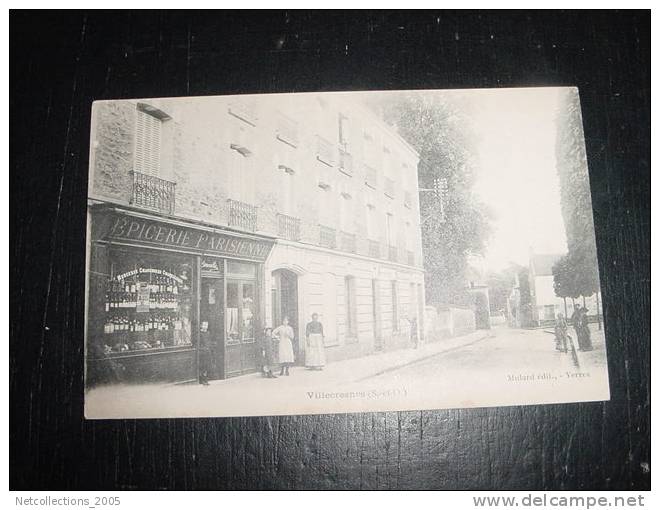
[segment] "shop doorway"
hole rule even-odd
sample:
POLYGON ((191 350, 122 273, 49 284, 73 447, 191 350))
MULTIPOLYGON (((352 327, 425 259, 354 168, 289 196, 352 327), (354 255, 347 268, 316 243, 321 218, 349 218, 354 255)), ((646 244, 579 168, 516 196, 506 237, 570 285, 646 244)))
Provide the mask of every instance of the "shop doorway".
POLYGON ((300 363, 302 357, 300 352, 299 339, 298 289, 298 277, 296 273, 285 269, 281 269, 272 272, 273 281, 272 294, 272 315, 274 328, 281 324, 285 315, 289 318, 289 323, 293 330, 296 337, 293 342, 294 352, 296 363, 300 363))
POLYGON ((224 378, 224 288, 224 280, 217 278, 202 278, 200 306, 200 334, 199 367, 200 377, 205 377, 210 380, 224 378))
POLYGON ((227 279, 226 284, 225 331, 225 365, 226 377, 257 371, 258 361, 257 357, 256 320, 257 302, 255 281, 250 281, 227 279))

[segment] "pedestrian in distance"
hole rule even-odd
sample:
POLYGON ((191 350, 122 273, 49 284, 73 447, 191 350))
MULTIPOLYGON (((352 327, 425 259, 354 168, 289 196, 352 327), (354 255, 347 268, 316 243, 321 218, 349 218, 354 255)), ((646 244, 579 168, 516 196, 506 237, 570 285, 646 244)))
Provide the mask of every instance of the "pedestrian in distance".
POLYGON ((416 349, 419 347, 419 343, 418 326, 417 317, 413 317, 411 321, 410 322, 410 329, 411 327, 410 335, 412 344, 414 349, 416 349))
POLYGON ((272 371, 275 358, 274 347, 273 331, 271 327, 266 327, 263 332, 261 340, 261 367, 262 375, 267 378, 276 378, 272 371))
POLYGON ((593 350, 591 339, 590 330, 588 324, 588 313, 589 309, 586 307, 582 307, 581 309, 579 321, 579 328, 580 330, 578 342, 579 342, 581 351, 589 351, 593 350))
POLYGON ((295 336, 293 329, 289 324, 289 320, 287 316, 283 317, 282 324, 275 329, 272 333, 278 340, 278 346, 279 362, 281 367, 280 376, 284 375, 289 376, 289 368, 294 364, 293 340, 295 336))
POLYGON ((209 374, 211 367, 211 362, 210 335, 208 327, 208 322, 204 321, 200 325, 200 333, 199 337, 200 341, 199 358, 199 365, 200 367, 198 380, 199 384, 207 386, 209 385, 209 374))
POLYGON ((578 341, 578 348, 582 347, 581 346, 581 341, 580 322, 581 308, 579 304, 575 304, 574 312, 571 316, 571 324, 575 331, 576 337, 578 341))
POLYGON ((324 348, 324 332, 322 323, 318 321, 318 313, 312 313, 312 319, 306 326, 305 363, 306 368, 314 370, 322 370, 326 362, 324 348))
POLYGON ((567 346, 568 326, 563 314, 560 312, 557 316, 555 326, 555 334, 556 350, 563 352, 567 352, 567 346))

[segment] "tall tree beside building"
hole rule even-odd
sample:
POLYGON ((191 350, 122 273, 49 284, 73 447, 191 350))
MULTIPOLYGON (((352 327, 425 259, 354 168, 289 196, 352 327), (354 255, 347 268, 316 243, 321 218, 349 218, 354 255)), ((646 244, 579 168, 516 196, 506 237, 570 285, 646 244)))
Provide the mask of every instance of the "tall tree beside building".
POLYGON ((396 125, 399 134, 415 148, 420 156, 418 180, 420 188, 432 189, 439 184, 446 192, 442 193, 422 192, 420 198, 424 263, 427 276, 426 280, 427 302, 434 305, 471 304, 473 300, 466 291, 465 272, 467 268, 467 259, 470 254, 483 254, 485 242, 490 230, 487 210, 478 200, 472 190, 475 180, 475 162, 473 157, 475 142, 467 106, 457 96, 418 93, 404 96, 396 102, 379 105, 387 121, 396 125))
POLYGON ((555 277, 556 289, 561 291, 560 297, 572 297, 576 295, 589 296, 598 291, 598 273, 593 218, 586 153, 578 91, 574 88, 567 88, 560 92, 557 121, 556 162, 560 185, 561 208, 565 226, 569 255, 556 268, 555 277))

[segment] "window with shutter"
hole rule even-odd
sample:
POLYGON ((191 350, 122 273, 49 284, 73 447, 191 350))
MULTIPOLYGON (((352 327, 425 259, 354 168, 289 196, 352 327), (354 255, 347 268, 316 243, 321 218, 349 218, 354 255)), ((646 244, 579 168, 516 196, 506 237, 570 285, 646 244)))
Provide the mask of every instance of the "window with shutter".
POLYGON ((160 170, 160 161, 162 126, 162 121, 154 116, 137 109, 136 144, 134 168, 136 172, 152 176, 159 176, 160 170))

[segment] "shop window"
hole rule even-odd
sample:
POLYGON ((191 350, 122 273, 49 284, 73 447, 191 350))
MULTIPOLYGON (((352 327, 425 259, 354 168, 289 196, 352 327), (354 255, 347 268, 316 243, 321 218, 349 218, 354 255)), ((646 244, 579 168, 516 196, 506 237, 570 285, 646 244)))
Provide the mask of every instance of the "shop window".
POLYGON ((111 253, 110 275, 105 292, 104 309, 102 313, 91 315, 103 321, 103 335, 98 345, 106 355, 138 353, 142 351, 177 348, 192 346, 193 340, 191 328, 192 306, 191 260, 173 256, 116 250, 111 253))

